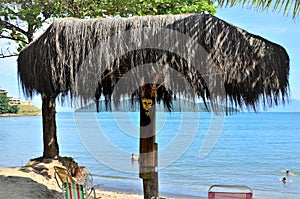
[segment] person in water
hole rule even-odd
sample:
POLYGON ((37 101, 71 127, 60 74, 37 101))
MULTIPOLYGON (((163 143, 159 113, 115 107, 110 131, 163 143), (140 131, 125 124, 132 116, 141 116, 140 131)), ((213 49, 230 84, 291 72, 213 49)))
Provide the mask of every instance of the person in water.
POLYGON ((286 183, 287 180, 286 177, 283 177, 281 181, 284 183, 286 183))
POLYGON ((286 170, 285 172, 287 177, 291 176, 295 176, 295 177, 300 175, 297 174, 292 172, 287 169, 286 170))
POLYGON ((289 170, 287 168, 286 172, 286 176, 289 177, 289 170))
POLYGON ((139 161, 139 157, 134 155, 133 152, 131 157, 132 161, 139 161))
POLYGON ((292 180, 290 180, 285 177, 284 177, 281 179, 282 183, 292 182, 292 180))

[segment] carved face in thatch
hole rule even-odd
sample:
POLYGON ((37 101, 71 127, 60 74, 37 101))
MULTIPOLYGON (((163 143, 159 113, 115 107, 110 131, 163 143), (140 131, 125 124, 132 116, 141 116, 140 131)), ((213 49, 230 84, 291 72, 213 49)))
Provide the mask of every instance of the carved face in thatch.
POLYGON ((142 105, 146 115, 149 116, 150 116, 150 111, 153 104, 153 103, 152 99, 144 98, 142 100, 142 105))

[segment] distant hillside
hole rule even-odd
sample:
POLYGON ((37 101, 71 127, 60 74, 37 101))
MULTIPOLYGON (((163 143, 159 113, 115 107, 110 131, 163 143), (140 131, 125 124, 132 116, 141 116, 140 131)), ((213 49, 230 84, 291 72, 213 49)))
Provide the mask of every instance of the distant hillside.
MULTIPOLYGON (((173 102, 173 107, 172 111, 177 112, 195 112, 193 111, 202 112, 210 112, 211 108, 208 103, 208 109, 210 110, 207 110, 204 104, 205 103, 195 103, 187 101, 181 100, 182 101, 177 101, 173 102)), ((114 107, 116 106, 111 105, 111 108, 105 106, 105 102, 103 99, 100 103, 99 108, 100 108, 100 112, 112 111, 125 112, 129 111, 130 112, 137 112, 141 109, 139 107, 139 103, 134 104, 136 105, 131 105, 131 104, 130 100, 125 100, 121 101, 119 107, 114 107)), ((78 109, 74 112, 96 112, 96 105, 97 104, 93 103, 78 109)), ((156 108, 158 112, 168 111, 164 108, 163 102, 162 104, 158 104, 156 108)), ((227 107, 227 111, 228 110, 232 112, 239 112, 238 110, 233 108, 227 107)), ((226 107, 221 106, 220 109, 225 112, 226 111, 226 107)))
POLYGON ((2 117, 9 116, 33 116, 42 115, 42 111, 38 108, 31 104, 30 105, 18 104, 19 109, 18 113, 8 113, 0 114, 0 116, 4 116, 2 117))
POLYGON ((1 94, 3 104, 1 104, 2 108, 6 111, 0 112, 5 114, 0 114, 0 116, 22 116, 41 115, 41 110, 34 106, 32 102, 30 101, 23 100, 9 96, 7 91, 5 89, 1 89, 0 87, 0 96, 1 94), (16 106, 19 108, 18 113, 14 113, 17 111, 8 111, 9 106, 10 107, 13 107, 16 106))
POLYGON ((8 113, 2 114, 0 114, 0 116, 37 116, 42 114, 41 110, 36 107, 33 105, 17 105, 19 108, 19 110, 17 114, 8 113))
POLYGON ((18 114, 21 115, 41 115, 41 110, 33 105, 18 105, 19 109, 18 114))
POLYGON ((271 108, 267 111, 270 112, 300 112, 300 101, 295 99, 291 99, 293 100, 290 100, 290 102, 285 104, 286 105, 280 105, 276 107, 271 108))

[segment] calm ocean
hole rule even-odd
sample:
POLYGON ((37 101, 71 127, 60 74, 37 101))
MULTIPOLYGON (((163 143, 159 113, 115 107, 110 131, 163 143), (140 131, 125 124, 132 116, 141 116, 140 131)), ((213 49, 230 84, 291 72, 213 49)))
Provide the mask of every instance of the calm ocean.
MULTIPOLYGON (((157 114, 157 141, 159 148, 159 172, 160 192, 189 195, 185 198, 198 196, 207 197, 208 187, 214 184, 247 185, 253 189, 255 198, 264 199, 300 199, 300 193, 300 168, 300 113, 240 113, 224 117, 220 116, 216 117, 209 113, 161 113, 157 114), (289 177, 293 182, 284 184, 279 181, 285 174, 286 168, 297 175, 289 177)), ((95 182, 100 187, 124 189, 141 193, 142 188, 141 181, 138 177, 138 162, 132 163, 130 157, 132 153, 138 154, 139 140, 139 113, 57 113, 57 126, 60 154, 64 156, 71 156, 82 165, 86 165, 95 176, 95 182)), ((0 167, 20 166, 26 164, 28 160, 42 155, 42 121, 40 116, 34 117, 0 117, 0 167)))

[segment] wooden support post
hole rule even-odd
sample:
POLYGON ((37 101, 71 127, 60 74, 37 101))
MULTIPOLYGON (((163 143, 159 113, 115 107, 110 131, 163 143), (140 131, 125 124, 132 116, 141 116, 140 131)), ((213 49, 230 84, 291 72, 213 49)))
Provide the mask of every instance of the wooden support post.
POLYGON ((55 102, 56 96, 48 96, 44 94, 42 94, 42 111, 43 131, 43 141, 44 147, 43 154, 43 158, 58 158, 59 156, 59 148, 57 140, 56 127, 56 111, 55 102))
POLYGON ((150 112, 145 112, 141 101, 140 118, 140 161, 139 159, 140 166, 139 175, 143 180, 144 199, 151 199, 152 196, 158 196, 158 170, 157 143, 155 143, 155 128, 156 114, 155 105, 151 106, 150 112))

